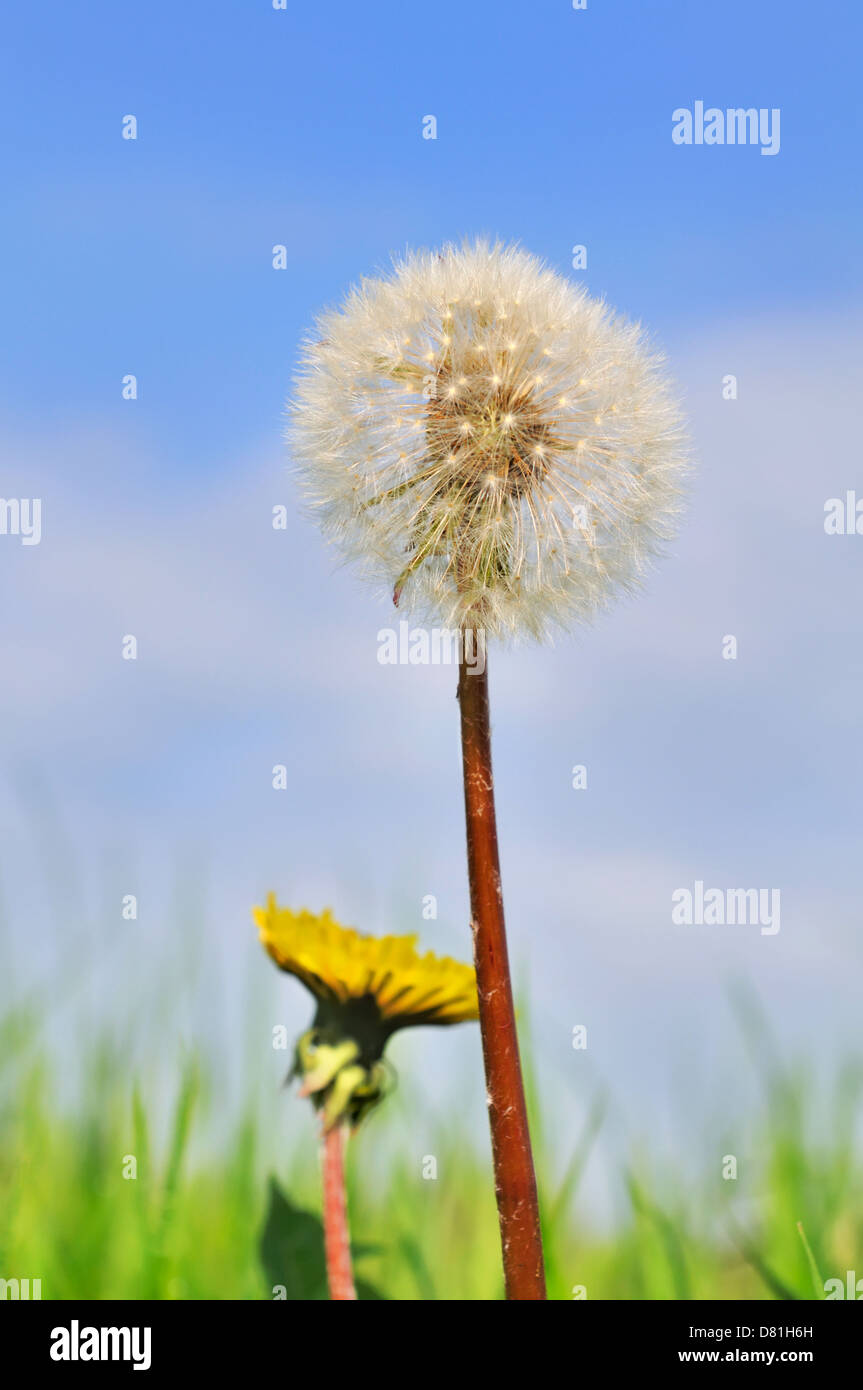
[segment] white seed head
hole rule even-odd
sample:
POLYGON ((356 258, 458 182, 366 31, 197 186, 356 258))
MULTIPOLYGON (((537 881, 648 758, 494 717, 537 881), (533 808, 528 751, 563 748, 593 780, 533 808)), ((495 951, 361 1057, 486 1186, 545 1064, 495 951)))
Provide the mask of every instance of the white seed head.
POLYGON ((362 280, 339 309, 320 316, 315 338, 307 342, 292 404, 289 438, 307 495, 328 534, 408 611, 422 620, 480 627, 498 636, 545 636, 553 627, 588 618, 621 592, 636 588, 650 560, 673 533, 688 463, 682 419, 658 359, 639 330, 519 248, 481 243, 410 255, 386 278, 362 280))

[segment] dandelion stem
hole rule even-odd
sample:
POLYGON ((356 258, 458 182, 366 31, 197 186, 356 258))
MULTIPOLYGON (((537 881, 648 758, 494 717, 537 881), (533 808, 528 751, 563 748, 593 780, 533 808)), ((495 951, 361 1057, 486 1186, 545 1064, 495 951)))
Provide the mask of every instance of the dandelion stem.
POLYGON ((544 1300, 546 1294, 537 1192, 521 1069, 505 930, 493 787, 487 670, 468 665, 461 656, 458 693, 460 706, 471 909, 480 1019, 507 1300, 544 1300))
POLYGON ((323 1197, 323 1217, 325 1256, 328 1284, 332 1301, 352 1301, 357 1299, 353 1278, 346 1201, 344 1159, 346 1129, 344 1123, 338 1122, 328 1128, 323 1127, 321 1142, 321 1158, 323 1197))

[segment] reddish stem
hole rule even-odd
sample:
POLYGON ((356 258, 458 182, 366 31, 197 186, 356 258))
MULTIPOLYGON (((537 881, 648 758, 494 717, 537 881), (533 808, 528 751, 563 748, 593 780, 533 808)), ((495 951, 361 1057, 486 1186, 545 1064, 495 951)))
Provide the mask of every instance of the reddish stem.
POLYGON ((522 1078, 506 940, 493 787, 487 670, 469 666, 461 659, 458 694, 460 707, 472 927, 496 1189, 502 1246, 506 1296, 510 1300, 543 1300, 546 1296, 538 1200, 522 1078))
POLYGON ((344 1173, 345 1127, 342 1122, 322 1131, 321 1158, 323 1197, 323 1218, 325 1257, 331 1301, 355 1301, 357 1296, 353 1280, 344 1173))

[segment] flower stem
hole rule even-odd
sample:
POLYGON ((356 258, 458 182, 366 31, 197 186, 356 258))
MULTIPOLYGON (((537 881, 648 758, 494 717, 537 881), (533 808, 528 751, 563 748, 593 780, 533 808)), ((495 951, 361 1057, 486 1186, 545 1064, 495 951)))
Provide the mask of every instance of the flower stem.
POLYGON ((461 657, 458 693, 460 707, 472 927, 497 1200, 501 1235, 506 1296, 510 1300, 543 1300, 546 1296, 542 1244, 536 1184, 521 1069, 506 940, 493 787, 487 669, 468 666, 461 657))
POLYGON ((352 1301, 357 1299, 353 1278, 347 1212, 344 1169, 344 1153, 346 1138, 346 1129, 344 1123, 338 1122, 328 1128, 323 1127, 321 1142, 321 1158, 323 1197, 323 1220, 325 1256, 328 1284, 332 1301, 352 1301))

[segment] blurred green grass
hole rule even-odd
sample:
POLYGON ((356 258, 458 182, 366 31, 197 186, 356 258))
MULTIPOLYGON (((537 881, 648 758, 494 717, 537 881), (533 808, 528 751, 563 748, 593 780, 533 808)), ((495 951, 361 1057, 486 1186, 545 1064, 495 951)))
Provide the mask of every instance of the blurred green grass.
MULTIPOLYGON (((30 1001, 0 1015, 0 1277, 41 1279, 43 1299, 270 1299, 279 1283, 290 1297, 321 1298, 317 1175, 313 1123, 306 1104, 283 1092, 268 1097, 269 1106, 294 1107, 298 1140, 274 1166, 265 1109, 251 1101, 213 1140, 206 1119, 218 1105, 218 1075, 204 1053, 178 1060, 167 1123, 157 1122, 157 1079, 131 1081, 120 1038, 105 1036, 85 1046, 82 1083, 74 1099, 61 1095, 50 1052, 43 1041, 38 1006, 30 1001), (126 1177, 134 1157, 138 1176, 126 1177)), ((773 1053, 765 1023, 747 995, 739 997, 738 1016, 760 1070, 764 1096, 757 1139, 736 1181, 723 1181, 719 1160, 699 1185, 644 1153, 633 1155, 619 1178, 628 1206, 612 1231, 598 1232, 579 1200, 579 1181, 603 1121, 604 1099, 596 1097, 573 1153, 559 1154, 533 1078, 529 1076, 551 1298, 570 1300, 577 1285, 592 1299, 812 1299, 825 1279, 862 1267, 861 1159, 854 1140, 861 1093, 860 1069, 844 1067, 828 1100, 804 1067, 784 1067, 773 1053), (815 1122, 816 1101, 828 1118, 815 1122)), ((404 1300, 485 1300, 501 1298, 496 1218, 487 1163, 459 1129, 458 1114, 435 1124, 438 1180, 424 1180, 416 1154, 394 1148, 386 1114, 392 1099, 363 1127, 350 1156, 350 1203, 358 1271, 368 1295, 404 1300)))

